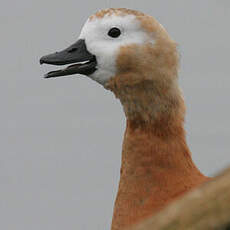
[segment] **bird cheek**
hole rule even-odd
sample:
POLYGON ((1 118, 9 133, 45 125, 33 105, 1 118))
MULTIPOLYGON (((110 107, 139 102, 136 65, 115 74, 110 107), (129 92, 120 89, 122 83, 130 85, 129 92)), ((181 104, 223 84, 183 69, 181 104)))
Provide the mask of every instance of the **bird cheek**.
POLYGON ((130 46, 125 46, 120 48, 120 50, 118 54, 116 63, 117 67, 119 73, 129 72, 133 72, 135 71, 137 66, 139 62, 139 57, 138 53, 139 47, 138 45, 128 45, 130 46))

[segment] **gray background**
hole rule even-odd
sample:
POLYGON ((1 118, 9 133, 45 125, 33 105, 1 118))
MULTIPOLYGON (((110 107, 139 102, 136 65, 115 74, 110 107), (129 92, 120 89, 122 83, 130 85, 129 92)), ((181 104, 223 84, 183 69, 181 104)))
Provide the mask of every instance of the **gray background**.
POLYGON ((119 101, 109 92, 96 83, 83 76, 77 76, 48 80, 42 78, 43 74, 53 67, 38 66, 39 56, 62 49, 76 41, 81 28, 87 17, 99 9, 112 6, 134 8, 154 16, 164 25, 171 35, 179 44, 181 59, 180 83, 184 92, 187 106, 186 128, 188 136, 188 142, 197 166, 207 175, 214 175, 220 170, 230 164, 229 143, 230 134, 229 127, 230 110, 229 105, 230 75, 229 65, 230 39, 229 25, 230 19, 230 0, 164 0, 145 1, 117 0, 77 1, 79 0, 51 1, 44 0, 34 1, 30 0, 2 1, 0 9, 0 58, 1 62, 0 103, 1 108, 0 125, 0 142, 1 146, 0 161, 0 230, 61 230, 65 229, 98 230, 108 229, 111 221, 113 204, 118 184, 122 139, 125 126, 125 120, 119 101))

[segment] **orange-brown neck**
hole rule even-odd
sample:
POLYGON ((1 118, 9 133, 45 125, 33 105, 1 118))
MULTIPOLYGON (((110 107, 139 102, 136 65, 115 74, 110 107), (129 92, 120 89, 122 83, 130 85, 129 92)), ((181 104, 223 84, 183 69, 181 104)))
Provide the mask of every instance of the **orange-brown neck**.
POLYGON ((122 157, 121 177, 116 202, 115 201, 114 213, 112 225, 112 230, 122 230, 132 225, 153 214, 162 208, 174 199, 204 182, 208 179, 201 174, 192 161, 190 153, 185 141, 184 133, 179 128, 177 136, 162 136, 155 132, 146 127, 140 127, 134 122, 128 120, 124 139, 122 157))
MULTIPOLYGON (((178 96, 173 99, 168 101, 167 97, 159 98, 166 107, 158 107, 157 103, 152 109, 144 106, 140 108, 139 102, 131 104, 127 102, 128 108, 124 108, 127 119, 127 125, 123 144, 121 174, 119 188, 115 204, 112 225, 112 230, 122 230, 127 228, 158 211, 174 199, 204 182, 208 179, 201 174, 191 159, 191 155, 186 143, 183 125, 184 115, 184 103, 182 98, 178 96), (142 115, 139 114, 142 108, 142 115), (136 111, 139 107, 140 111, 136 111)), ((147 102, 154 106, 155 98, 147 102)), ((141 100, 141 95, 137 95, 138 100, 141 100)), ((124 107, 127 105, 121 100, 124 107)), ((132 100, 131 95, 128 99, 132 100)), ((136 90, 135 95, 139 92, 136 90)))

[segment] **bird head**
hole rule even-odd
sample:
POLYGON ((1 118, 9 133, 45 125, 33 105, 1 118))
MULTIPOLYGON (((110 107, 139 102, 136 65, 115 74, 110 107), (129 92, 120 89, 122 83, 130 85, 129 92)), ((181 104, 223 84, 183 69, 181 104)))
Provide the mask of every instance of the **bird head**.
MULTIPOLYGON (((114 92, 117 97, 121 100, 122 104, 137 104, 134 110, 143 105, 146 95, 142 95, 150 92, 155 95, 154 100, 160 99, 161 95, 166 96, 175 87, 177 79, 178 59, 176 44, 169 36, 164 27, 152 17, 137 11, 120 8, 118 9, 110 9, 102 10, 91 16, 84 25, 81 31, 78 41, 63 51, 44 56, 40 60, 40 64, 63 65, 70 64, 67 68, 60 70, 50 72, 44 76, 48 78, 77 74, 82 74, 87 76, 114 92), (137 102, 142 98, 143 102, 137 102)), ((127 112, 131 108, 126 108, 127 112)), ((146 104, 147 108, 150 105, 146 104)))

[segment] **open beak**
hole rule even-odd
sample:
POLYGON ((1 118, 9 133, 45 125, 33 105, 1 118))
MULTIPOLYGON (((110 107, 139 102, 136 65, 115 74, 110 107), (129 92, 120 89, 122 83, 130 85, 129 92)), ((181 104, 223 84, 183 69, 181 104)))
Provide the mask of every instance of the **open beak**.
POLYGON ((90 53, 87 49, 85 42, 85 40, 81 39, 66 49, 63 50, 59 52, 54 53, 44 56, 40 59, 40 64, 44 64, 42 63, 53 65, 60 65, 73 64, 69 66, 67 68, 47 73, 47 74, 43 77, 48 78, 77 74, 89 75, 96 71, 97 62, 96 57, 96 56, 90 53))

